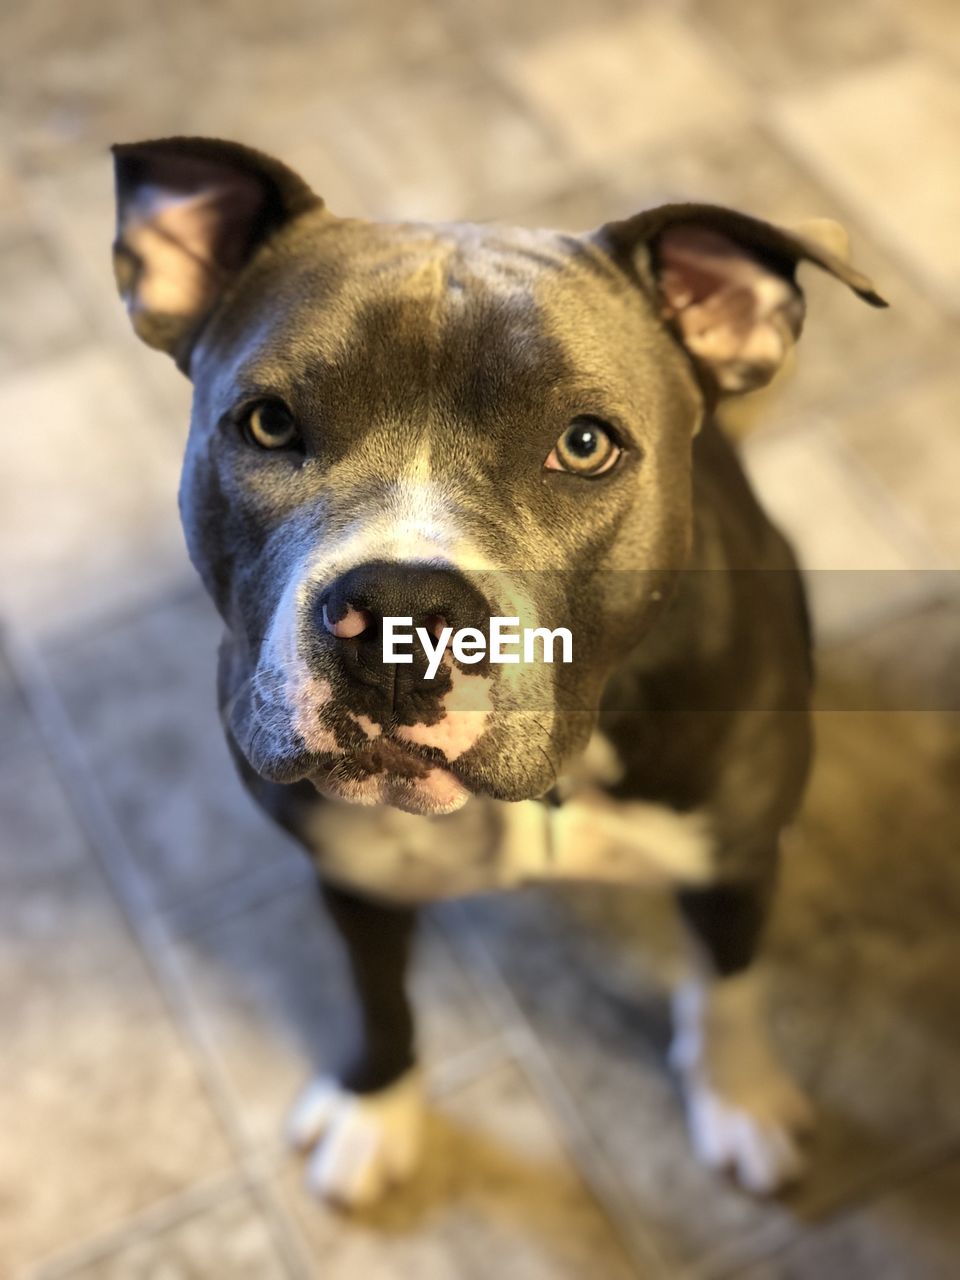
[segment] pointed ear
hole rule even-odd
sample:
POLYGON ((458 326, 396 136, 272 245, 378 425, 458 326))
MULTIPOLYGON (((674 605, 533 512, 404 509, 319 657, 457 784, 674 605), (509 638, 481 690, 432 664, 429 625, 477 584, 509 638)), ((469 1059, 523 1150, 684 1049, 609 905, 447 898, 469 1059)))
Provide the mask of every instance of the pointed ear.
POLYGON ((170 353, 185 371, 194 338, 228 286, 260 246, 281 226, 305 211, 322 207, 322 202, 297 175, 276 160, 240 145, 212 139, 175 138, 114 146, 118 230, 113 248, 115 278, 136 332, 148 344, 170 353))
POLYGON ((842 243, 843 231, 836 223, 829 226, 838 234, 826 234, 822 221, 812 235, 790 231, 720 206, 693 204, 666 205, 602 227, 590 237, 645 286, 655 300, 659 313, 691 355, 707 386, 715 392, 743 392, 763 385, 773 377, 802 330, 804 297, 794 277, 797 264, 808 260, 841 281, 871 306, 887 306, 868 280, 832 250, 842 243))

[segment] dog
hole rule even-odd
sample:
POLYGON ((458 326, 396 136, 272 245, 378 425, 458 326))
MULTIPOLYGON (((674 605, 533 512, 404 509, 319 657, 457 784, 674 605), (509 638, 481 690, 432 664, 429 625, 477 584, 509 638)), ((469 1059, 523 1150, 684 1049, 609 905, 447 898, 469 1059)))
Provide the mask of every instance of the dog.
POLYGON ((173 138, 114 147, 117 198, 116 281, 138 336, 173 357, 195 389, 179 499, 188 552, 226 627, 219 657, 219 706, 227 741, 249 794, 306 848, 347 955, 360 1014, 358 1035, 334 1073, 313 1081, 291 1111, 290 1139, 310 1153, 306 1175, 316 1193, 341 1206, 367 1205, 415 1169, 422 1146, 423 1089, 405 980, 417 905, 445 897, 558 881, 671 885, 691 942, 691 972, 674 994, 672 1050, 696 1155, 757 1193, 770 1193, 799 1175, 810 1106, 778 1063, 764 1029, 758 949, 774 886, 780 838, 798 809, 810 763, 811 632, 795 555, 762 510, 716 417, 719 402, 769 382, 799 335, 804 312, 795 268, 810 261, 874 306, 886 306, 869 281, 818 239, 716 205, 668 204, 578 235, 471 224, 379 223, 335 216, 301 178, 276 159, 224 140, 173 138), (415 645, 388 661, 383 633, 399 619, 423 638, 482 635, 494 617, 545 638, 540 662, 447 648, 431 665, 415 645), (572 661, 547 661, 546 640, 561 628, 572 636, 572 661))

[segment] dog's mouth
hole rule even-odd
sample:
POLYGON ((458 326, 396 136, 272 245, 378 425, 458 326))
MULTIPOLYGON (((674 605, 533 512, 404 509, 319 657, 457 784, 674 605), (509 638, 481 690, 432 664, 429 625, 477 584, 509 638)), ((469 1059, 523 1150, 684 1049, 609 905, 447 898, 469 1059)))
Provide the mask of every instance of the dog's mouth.
POLYGON ((380 738, 321 762, 308 776, 319 793, 329 798, 362 805, 387 804, 412 813, 438 815, 455 811, 464 805, 473 793, 445 760, 441 763, 432 758, 434 753, 420 752, 387 738, 380 738))
POLYGON ((370 742, 350 754, 351 765, 360 771, 370 775, 388 773, 413 780, 425 777, 432 767, 432 763, 408 747, 402 746, 388 738, 381 738, 370 742))
POLYGON ((556 743, 537 717, 519 717, 511 728, 493 718, 486 707, 457 709, 433 723, 393 723, 379 725, 362 712, 337 702, 327 694, 310 717, 291 723, 285 712, 279 733, 280 708, 265 708, 277 712, 272 718, 258 707, 256 715, 234 713, 228 727, 251 768, 264 780, 286 786, 307 780, 324 797, 359 805, 386 805, 425 815, 450 813, 462 807, 471 796, 513 801, 533 798, 547 792, 556 778, 556 743))

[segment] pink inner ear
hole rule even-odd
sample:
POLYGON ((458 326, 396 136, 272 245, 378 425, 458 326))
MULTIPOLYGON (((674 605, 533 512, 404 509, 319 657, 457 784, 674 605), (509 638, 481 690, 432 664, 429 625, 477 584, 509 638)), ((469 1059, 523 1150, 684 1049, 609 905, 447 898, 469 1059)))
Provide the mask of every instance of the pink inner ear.
POLYGON ((711 370, 719 387, 736 392, 763 384, 773 376, 798 333, 803 312, 799 294, 787 280, 755 259, 736 242, 712 230, 693 226, 681 226, 665 231, 659 241, 660 272, 659 280, 666 319, 676 321, 686 348, 711 370))
POLYGON ((707 229, 689 226, 667 230, 660 239, 659 247, 662 266, 661 287, 668 304, 677 311, 718 291, 739 285, 749 287, 758 276, 766 274, 758 263, 727 237, 707 229))
POLYGON ((188 194, 156 185, 145 185, 138 193, 123 229, 123 238, 142 263, 135 296, 129 300, 134 310, 182 316, 198 314, 210 304, 220 284, 223 271, 239 262, 248 244, 249 232, 259 210, 262 197, 255 184, 225 179, 188 194))

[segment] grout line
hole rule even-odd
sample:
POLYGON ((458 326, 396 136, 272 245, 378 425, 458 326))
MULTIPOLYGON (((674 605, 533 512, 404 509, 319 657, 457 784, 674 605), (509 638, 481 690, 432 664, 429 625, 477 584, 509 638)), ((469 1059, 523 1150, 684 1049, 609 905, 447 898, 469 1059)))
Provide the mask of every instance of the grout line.
POLYGON ((240 870, 227 878, 169 906, 151 909, 161 919, 167 933, 178 941, 185 941, 209 929, 215 929, 258 907, 264 906, 299 889, 311 890, 316 878, 305 855, 301 860, 281 857, 262 865, 240 870))
POLYGON ((312 1280, 316 1275, 316 1259, 293 1214, 287 1207, 278 1189, 275 1181, 265 1166, 251 1158, 250 1165, 256 1179, 258 1207, 269 1225, 273 1242, 292 1280, 312 1280))
POLYGON ((499 1032, 494 1032, 486 1038, 453 1055, 441 1059, 426 1068, 426 1084, 429 1097, 440 1099, 471 1085, 488 1073, 512 1061, 509 1039, 499 1032))
POLYGON ((535 1093, 559 1123, 561 1139, 586 1185, 604 1210, 622 1245, 644 1280, 674 1280, 674 1275, 653 1242, 638 1231, 635 1206, 627 1195, 615 1170, 592 1133, 582 1120, 575 1102, 498 967, 485 941, 477 931, 459 902, 452 906, 460 927, 448 930, 453 944, 481 977, 481 988, 504 1031, 504 1039, 535 1093))
MULTIPOLYGON (((150 912, 145 883, 132 858, 88 763, 40 654, 10 628, 6 634, 6 649, 10 664, 65 793, 130 934, 137 943, 172 1023, 172 1030, 186 1050, 229 1151, 259 1209, 274 1223, 279 1217, 272 1197, 262 1184, 251 1161, 232 1085, 215 1043, 191 997, 189 982, 181 961, 160 918, 150 912)), ((295 1258, 304 1255, 307 1247, 289 1221, 279 1223, 293 1239, 280 1237, 295 1258)))
POLYGON ((82 1267, 101 1260, 130 1244, 171 1229, 221 1204, 225 1204, 248 1193, 243 1178, 236 1170, 215 1174, 180 1191, 175 1192, 129 1215, 120 1223, 88 1238, 78 1245, 71 1245, 29 1263, 23 1273, 24 1280, 60 1280, 82 1267))
POLYGON ((747 1244, 757 1242, 756 1251, 751 1258, 727 1256, 721 1249, 708 1256, 693 1274, 698 1280, 748 1280, 759 1263, 788 1257, 792 1251, 815 1238, 817 1232, 844 1221, 854 1220, 872 1207, 960 1161, 960 1139, 954 1139, 944 1145, 933 1142, 909 1155, 891 1159, 851 1184, 819 1219, 801 1221, 795 1230, 778 1241, 773 1238, 765 1250, 763 1228, 745 1238, 747 1244))

